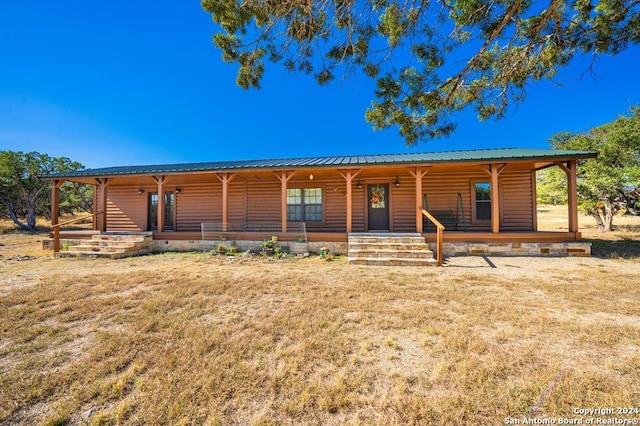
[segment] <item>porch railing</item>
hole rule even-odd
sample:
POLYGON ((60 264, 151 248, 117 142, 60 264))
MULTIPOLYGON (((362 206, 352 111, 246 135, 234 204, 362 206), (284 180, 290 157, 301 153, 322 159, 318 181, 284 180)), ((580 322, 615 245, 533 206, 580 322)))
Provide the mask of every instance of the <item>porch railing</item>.
POLYGON ((436 257, 438 266, 443 266, 443 257, 442 253, 443 247, 443 231, 445 230, 445 226, 440 223, 433 215, 429 213, 426 209, 422 208, 421 210, 423 215, 428 219, 435 225, 437 229, 436 240, 436 257))
POLYGON ((53 234, 53 248, 54 254, 60 252, 60 229, 61 227, 90 218, 91 218, 95 221, 97 217, 104 214, 104 212, 100 212, 81 217, 68 221, 61 223, 56 224, 51 226, 53 234))

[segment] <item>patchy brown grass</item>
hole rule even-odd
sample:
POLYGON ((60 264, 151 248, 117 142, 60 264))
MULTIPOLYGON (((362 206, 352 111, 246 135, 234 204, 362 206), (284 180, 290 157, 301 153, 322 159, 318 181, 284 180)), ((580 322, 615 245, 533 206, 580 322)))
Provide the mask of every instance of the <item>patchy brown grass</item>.
MULTIPOLYGON (((579 227, 584 240, 592 243, 592 254, 597 257, 614 258, 640 258, 640 217, 628 215, 613 217, 613 231, 606 233, 598 231, 595 220, 587 216, 579 215, 579 227)), ((538 207, 538 229, 552 231, 567 231, 567 206, 551 206, 543 205, 538 207)))
POLYGON ((0 423, 15 424, 376 424, 502 424, 505 417, 574 417, 572 409, 640 405, 640 262, 636 259, 536 259, 492 258, 493 268, 481 258, 454 258, 446 268, 353 267, 340 260, 326 262, 317 258, 278 260, 230 260, 201 253, 157 255, 119 260, 81 259, 52 259, 50 253, 39 251, 36 235, 5 234, 0 241, 0 335, 0 423), (38 258, 28 261, 7 260, 14 255, 31 253, 38 258))

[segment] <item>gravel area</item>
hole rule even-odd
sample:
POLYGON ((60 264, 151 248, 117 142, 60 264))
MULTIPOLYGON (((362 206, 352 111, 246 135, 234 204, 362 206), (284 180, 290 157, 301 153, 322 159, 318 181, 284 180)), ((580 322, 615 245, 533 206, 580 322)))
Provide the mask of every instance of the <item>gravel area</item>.
POLYGON ((584 273, 584 269, 605 269, 614 271, 623 268, 626 273, 640 273, 640 260, 608 259, 593 257, 511 257, 489 256, 461 256, 445 258, 445 269, 458 269, 468 271, 475 271, 482 274, 515 277, 523 276, 543 278, 552 273, 570 274, 574 272, 584 273))

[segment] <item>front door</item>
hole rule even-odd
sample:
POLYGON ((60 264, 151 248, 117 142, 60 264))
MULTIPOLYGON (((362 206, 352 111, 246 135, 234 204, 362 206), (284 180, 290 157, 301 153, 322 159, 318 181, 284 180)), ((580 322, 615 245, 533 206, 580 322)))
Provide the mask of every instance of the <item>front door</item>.
POLYGON ((389 230, 389 184, 368 184, 368 230, 389 230))
MULTIPOLYGON (((174 192, 164 192, 164 218, 165 230, 173 230, 174 226, 174 192)), ((149 214, 148 221, 148 230, 158 230, 158 193, 149 193, 149 203, 148 210, 149 214)))

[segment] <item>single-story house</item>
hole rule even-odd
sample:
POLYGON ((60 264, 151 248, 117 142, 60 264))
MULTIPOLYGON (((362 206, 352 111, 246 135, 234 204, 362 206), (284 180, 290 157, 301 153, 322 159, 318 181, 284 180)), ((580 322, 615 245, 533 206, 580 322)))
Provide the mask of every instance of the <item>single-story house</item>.
MULTIPOLYGON (((263 240, 266 235, 277 235, 281 241, 306 241, 312 246, 327 246, 338 252, 347 252, 349 235, 374 234, 379 235, 416 234, 433 245, 437 237, 437 221, 444 227, 443 240, 445 254, 472 254, 493 253, 515 255, 522 254, 589 255, 579 245, 576 168, 578 161, 597 156, 594 151, 579 151, 512 148, 441 152, 233 161, 113 167, 81 170, 47 176, 52 180, 52 226, 58 231, 59 188, 66 181, 95 185, 94 231, 87 234, 110 233, 148 233, 157 248, 182 247, 189 241, 195 248, 204 241, 231 239, 235 241, 263 240), (536 171, 549 167, 559 167, 566 173, 568 198, 567 227, 566 232, 541 232, 537 230, 536 205, 536 171)), ((70 239, 90 236, 62 230, 59 237, 70 239)))

